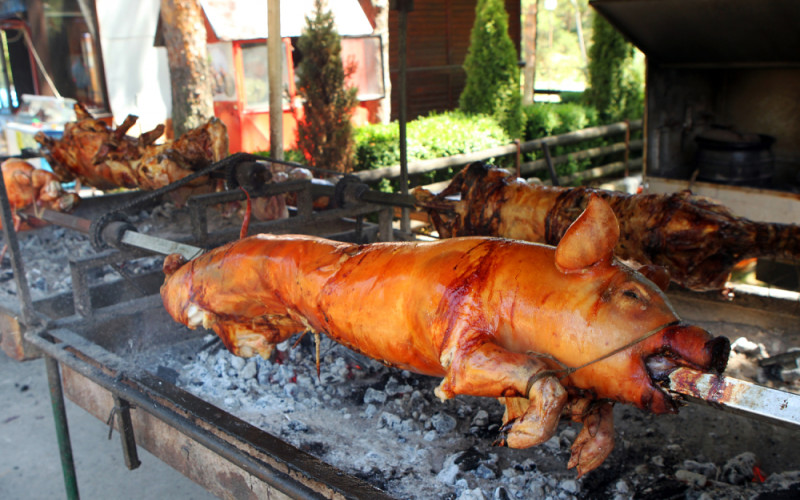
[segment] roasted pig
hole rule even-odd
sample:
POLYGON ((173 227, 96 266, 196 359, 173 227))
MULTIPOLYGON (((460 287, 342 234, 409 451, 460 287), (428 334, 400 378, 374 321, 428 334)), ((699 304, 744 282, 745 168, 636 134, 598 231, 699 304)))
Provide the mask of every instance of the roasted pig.
POLYGON ((496 236, 556 245, 572 223, 585 208, 592 195, 600 196, 611 206, 619 221, 621 234, 614 253, 621 259, 644 265, 655 265, 665 267, 673 281, 682 286, 698 291, 723 289, 734 266, 742 260, 755 257, 800 259, 800 225, 757 222, 733 215, 726 207, 685 191, 668 195, 654 194, 629 194, 585 187, 574 188, 534 185, 517 178, 505 170, 474 162, 457 174, 446 189, 435 195, 421 188, 413 190, 419 206, 427 210, 436 229, 442 237, 475 235, 496 236), (453 195, 460 195, 460 201, 448 199, 453 195))
POLYGON ((228 244, 187 262, 178 254, 169 256, 163 265, 167 278, 160 292, 166 309, 175 320, 192 328, 201 326, 215 331, 230 351, 239 356, 269 356, 276 344, 303 330, 322 333, 356 351, 396 367, 443 378, 435 393, 443 400, 461 394, 498 398, 506 407, 500 443, 517 449, 537 445, 552 437, 561 415, 583 423, 568 463, 582 475, 601 464, 614 446, 612 402, 625 402, 656 413, 676 412, 678 401, 660 385, 672 369, 681 366, 718 373, 726 367, 729 341, 680 321, 660 289, 641 274, 621 264, 611 255, 620 233, 613 213, 602 199, 594 196, 583 215, 569 228, 557 247, 490 237, 455 238, 431 242, 380 243, 364 245, 335 242, 315 237, 258 235, 228 244))
MULTIPOLYGON (((78 179, 82 184, 104 190, 127 188, 155 189, 171 183, 224 158, 228 153, 228 141, 226 127, 215 117, 202 126, 188 132, 173 142, 154 143, 164 132, 163 124, 137 138, 126 135, 138 118, 130 114, 119 127, 113 129, 101 120, 95 118, 80 104, 75 105, 77 121, 66 124, 62 138, 56 139, 40 133, 34 137, 42 147, 54 171, 63 182, 78 179)), ((198 179, 193 183, 193 187, 209 185, 208 179, 198 179)))
POLYGON ((28 214, 23 219, 18 212, 24 209, 33 207, 34 211, 40 209, 48 209, 61 212, 71 212, 79 203, 81 198, 76 194, 65 191, 55 175, 49 171, 36 168, 26 161, 17 159, 7 159, 0 165, 14 222, 15 230, 26 230, 46 225, 46 222, 28 214))

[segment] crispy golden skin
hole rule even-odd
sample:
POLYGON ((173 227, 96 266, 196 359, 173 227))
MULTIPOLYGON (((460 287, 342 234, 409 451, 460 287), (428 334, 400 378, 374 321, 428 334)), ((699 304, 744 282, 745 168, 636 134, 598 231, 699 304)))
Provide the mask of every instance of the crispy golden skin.
MULTIPOLYGON (((226 157, 228 153, 228 140, 226 128, 218 119, 213 118, 203 125, 186 133, 175 141, 165 141, 162 145, 154 142, 163 134, 165 126, 161 125, 137 138, 126 135, 138 118, 130 114, 119 127, 113 129, 101 120, 93 118, 81 104, 75 104, 77 121, 66 124, 62 138, 56 139, 39 132, 35 138, 43 148, 47 159, 58 176, 64 182, 78 179, 82 184, 102 190, 125 188, 158 189, 226 157)), ((207 177, 193 181, 193 187, 203 187, 209 184, 207 177)))
POLYGON ((27 217, 23 221, 16 211, 31 207, 38 209, 44 208, 61 212, 68 212, 74 209, 80 202, 79 195, 65 191, 56 177, 52 172, 35 168, 27 162, 19 159, 7 159, 0 165, 16 230, 26 230, 46 225, 47 223, 34 217, 27 217))
POLYGON ((234 354, 269 356, 274 345, 302 330, 320 332, 349 347, 387 364, 443 379, 435 393, 443 399, 462 394, 499 398, 506 406, 502 443, 518 448, 536 445, 551 437, 565 408, 569 417, 584 423, 586 431, 578 436, 571 463, 582 474, 599 465, 614 445, 609 401, 620 401, 659 413, 676 411, 675 401, 655 384, 645 364, 651 355, 669 360, 670 365, 721 371, 727 362, 728 341, 680 322, 661 291, 645 277, 612 259, 618 231, 612 211, 597 197, 556 247, 485 237, 456 238, 427 243, 413 242, 356 245, 307 236, 256 235, 221 247, 186 263, 176 254, 165 261, 166 280, 161 292, 165 308, 175 320, 192 328, 203 326, 214 330, 234 354), (574 371, 552 372, 565 366, 579 368, 574 371))

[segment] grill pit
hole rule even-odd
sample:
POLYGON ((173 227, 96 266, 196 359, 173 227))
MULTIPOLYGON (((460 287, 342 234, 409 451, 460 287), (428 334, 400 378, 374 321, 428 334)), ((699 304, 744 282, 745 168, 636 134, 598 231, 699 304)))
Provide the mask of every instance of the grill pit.
MULTIPOLYGON (((688 406, 678 415, 656 417, 620 404, 615 409, 617 446, 603 466, 579 480, 566 467, 571 444, 580 427, 562 422, 555 437, 541 446, 522 451, 493 447, 503 408, 491 399, 463 397, 440 403, 432 394, 438 380, 388 368, 322 338, 321 375, 316 377, 313 348, 308 337, 292 348, 295 338, 281 346, 272 360, 234 358, 211 335, 186 330, 166 316, 157 294, 142 298, 118 293, 123 302, 98 309, 90 319, 66 312, 50 326, 55 346, 69 345, 70 355, 130 383, 135 390, 188 417, 196 427, 265 462, 262 444, 276 437, 297 449, 288 454, 303 464, 316 457, 310 470, 331 464, 326 473, 308 480, 306 472, 294 473, 324 496, 354 496, 377 487, 394 497, 467 498, 631 498, 671 496, 749 498, 763 494, 792 494, 800 491, 800 454, 792 445, 798 433, 700 406, 688 406), (355 490, 324 486, 335 477, 351 477, 355 490), (756 463, 768 479, 763 483, 750 481, 756 463), (222 421, 232 423, 220 431, 222 421)), ((699 326, 731 338, 745 337, 776 353, 798 344, 796 329, 760 328, 719 321, 699 322, 699 326)), ((189 476, 199 472, 177 458, 176 442, 165 447, 163 435, 168 431, 150 432, 164 420, 141 407, 132 411, 142 446, 158 448, 156 454, 189 476)), ((107 402, 101 405, 87 388, 95 385, 92 377, 70 367, 64 374, 67 395, 103 420, 108 416, 107 402)), ((180 210, 164 208, 141 213, 142 232, 154 230, 168 236, 182 225, 180 210)), ((209 479, 211 472, 220 470, 218 451, 202 462, 201 483, 217 494, 230 494, 249 481, 209 479)), ((60 230, 52 227, 22 236, 26 263, 33 261, 35 251, 56 240, 60 230)), ((755 359, 734 355, 733 375, 759 379, 755 359)), ((149 291, 154 293, 163 277, 147 270, 160 266, 160 258, 150 258, 152 263, 142 265, 143 276, 152 275, 149 291)), ((107 281, 112 289, 127 286, 110 272, 94 276, 95 287, 107 281)), ((690 321, 709 317, 705 311, 684 313, 678 310, 690 321)), ((38 304, 57 302, 46 287, 38 304)), ((65 277, 61 275, 43 277, 48 285, 65 277)), ((0 291, 13 298, 13 289, 0 291)))

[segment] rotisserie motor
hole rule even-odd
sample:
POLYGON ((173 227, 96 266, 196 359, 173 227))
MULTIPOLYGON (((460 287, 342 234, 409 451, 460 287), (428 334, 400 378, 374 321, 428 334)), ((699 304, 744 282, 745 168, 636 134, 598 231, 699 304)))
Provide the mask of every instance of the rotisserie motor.
POLYGON ((186 263, 178 254, 167 257, 164 267, 167 278, 160 292, 166 309, 175 320, 192 328, 201 326, 215 330, 229 350, 240 356, 269 356, 274 345, 301 331, 323 333, 352 349, 396 367, 443 378, 435 393, 443 400, 461 394, 499 398, 506 408, 500 442, 517 449, 537 445, 551 438, 562 415, 584 424, 573 445, 569 466, 584 474, 601 464, 614 446, 612 402, 625 402, 656 413, 676 412, 678 403, 659 383, 678 365, 716 373, 726 368, 729 340, 681 322, 663 294, 650 280, 615 260, 612 253, 620 233, 614 214, 602 199, 594 196, 583 215, 569 229, 556 247, 489 237, 456 238, 432 242, 381 243, 362 245, 335 242, 315 237, 258 235, 228 244, 186 263))
POLYGON ((80 199, 77 194, 64 191, 61 184, 52 172, 34 167, 26 161, 17 159, 7 159, 0 165, 16 230, 25 230, 46 225, 48 223, 28 214, 24 219, 20 217, 18 211, 31 207, 35 210, 39 209, 48 209, 61 212, 70 212, 79 204, 80 199))
POLYGON ((629 194, 585 187, 573 188, 532 185, 502 169, 493 168, 481 163, 473 163, 457 174, 446 189, 436 195, 420 188, 413 191, 419 205, 427 210, 441 237, 477 235, 496 236, 557 245, 569 226, 582 212, 593 194, 601 197, 610 204, 620 224, 621 236, 614 251, 617 257, 644 265, 652 264, 665 267, 675 283, 694 290, 716 290, 724 288, 734 265, 745 259, 756 257, 800 259, 800 225, 757 222, 733 215, 726 207, 686 191, 669 195, 653 194, 629 194), (460 201, 454 201, 447 197, 460 193, 460 201))

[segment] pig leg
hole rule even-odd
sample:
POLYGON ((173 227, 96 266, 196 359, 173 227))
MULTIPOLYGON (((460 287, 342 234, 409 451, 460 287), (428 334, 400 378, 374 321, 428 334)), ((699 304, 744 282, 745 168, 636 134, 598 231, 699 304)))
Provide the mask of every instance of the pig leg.
POLYGON ((567 412, 574 421, 583 423, 583 427, 573 443, 568 468, 576 468, 579 477, 598 467, 607 457, 614 448, 613 403, 605 401, 599 403, 583 398, 570 403, 567 412))
POLYGON ((447 374, 436 390, 436 395, 443 400, 458 394, 490 397, 502 397, 509 401, 503 428, 505 435, 499 442, 515 448, 523 448, 537 445, 552 437, 558 424, 562 409, 567 400, 567 393, 556 378, 548 375, 535 380, 536 375, 548 368, 545 364, 526 355, 509 351, 489 341, 475 343, 461 342, 468 348, 456 348, 447 368, 447 374))

